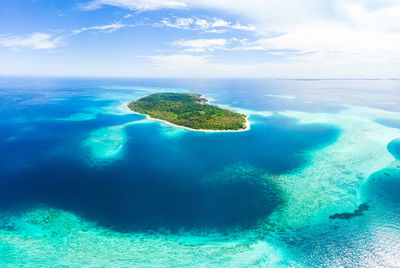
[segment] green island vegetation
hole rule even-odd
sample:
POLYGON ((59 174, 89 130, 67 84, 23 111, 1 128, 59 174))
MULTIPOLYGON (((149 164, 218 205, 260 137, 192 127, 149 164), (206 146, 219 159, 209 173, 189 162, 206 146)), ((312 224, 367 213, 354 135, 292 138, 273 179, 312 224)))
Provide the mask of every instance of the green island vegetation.
POLYGON ((199 94, 185 93, 155 93, 131 102, 127 105, 132 111, 149 116, 152 118, 164 120, 177 125, 199 130, 239 130, 246 129, 246 115, 220 108, 214 105, 207 104, 208 100, 203 98, 199 94))

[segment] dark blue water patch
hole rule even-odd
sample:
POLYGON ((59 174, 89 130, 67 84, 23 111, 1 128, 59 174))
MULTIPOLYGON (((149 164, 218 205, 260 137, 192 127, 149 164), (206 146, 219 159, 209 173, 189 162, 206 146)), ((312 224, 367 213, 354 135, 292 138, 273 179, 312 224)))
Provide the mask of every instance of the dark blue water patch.
POLYGON ((400 120, 392 119, 378 119, 373 121, 377 122, 376 123, 392 128, 399 128, 400 130, 400 120))
POLYGON ((296 120, 287 117, 279 116, 266 117, 258 116, 252 116, 252 122, 254 122, 250 131, 234 133, 216 133, 210 134, 198 133, 183 136, 176 145, 178 152, 186 151, 186 161, 193 163, 202 163, 207 170, 217 170, 221 165, 223 166, 238 162, 248 162, 271 173, 278 174, 287 173, 300 168, 306 167, 309 159, 309 152, 330 144, 335 142, 340 134, 340 130, 329 125, 318 124, 302 125, 297 124, 296 120))
POLYGON ((91 132, 103 127, 107 127, 114 125, 120 125, 129 122, 137 121, 146 117, 135 114, 117 115, 103 114, 92 120, 78 121, 50 120, 36 121, 26 121, 19 123, 0 124, 0 167, 3 171, 3 175, 0 180, 13 177, 13 173, 18 173, 24 166, 31 165, 36 165, 36 161, 43 161, 47 159, 68 157, 83 158, 82 146, 82 142, 88 138, 91 132))
POLYGON ((400 211, 400 166, 396 168, 387 168, 375 173, 371 175, 366 186, 365 185, 364 194, 368 200, 372 200, 375 204, 393 207, 400 211))
MULTIPOLYGON (((298 125, 294 119, 278 116, 268 118, 256 117, 252 119, 255 123, 250 131, 234 133, 214 133, 186 132, 180 137, 169 137, 165 135, 160 124, 136 124, 126 127, 128 141, 124 148, 122 158, 110 165, 103 167, 88 167, 82 159, 81 143, 91 131, 103 126, 107 123, 121 123, 125 117, 105 115, 93 120, 79 122, 59 121, 33 122, 32 133, 14 142, 1 144, 4 150, 3 161, 0 165, 3 171, 8 170, 8 174, 2 178, 1 204, 5 206, 43 203, 43 204, 68 210, 100 224, 119 231, 144 231, 164 229, 174 231, 181 229, 215 229, 221 231, 238 228, 250 228, 266 218, 277 206, 279 198, 272 186, 267 183, 260 173, 272 172, 281 173, 300 168, 307 163, 307 152, 333 142, 339 134, 337 129, 323 125, 298 125), (257 167, 260 172, 243 173, 234 168, 220 176, 221 169, 239 162, 257 167)), ((131 120, 133 116, 137 119, 144 118, 139 115, 130 115, 125 118, 131 120)))
MULTIPOLYGON (((118 115, 106 114, 101 114, 92 120, 76 121, 61 120, 55 119, 33 120, 26 119, 10 122, 4 121, 0 123, 0 158, 9 159, 11 155, 19 155, 21 160, 32 152, 42 155, 46 153, 49 149, 64 146, 78 145, 89 136, 91 131, 97 130, 98 128, 124 124, 130 122, 137 121, 145 118, 144 116, 135 114, 118 115)), ((0 162, 1 167, 2 162, 0 162)))
POLYGON ((389 143, 387 147, 389 152, 398 160, 400 160, 400 139, 396 139, 389 143))
POLYGON ((192 170, 196 174, 208 172, 214 172, 225 166, 240 162, 245 162, 265 170, 270 173, 280 174, 289 172, 307 166, 310 151, 335 142, 340 133, 338 129, 328 125, 298 125, 296 120, 280 116, 266 117, 252 117, 252 121, 256 122, 250 131, 231 133, 212 133, 188 132, 180 137, 172 139, 163 135, 163 128, 153 124, 143 125, 133 125, 126 128, 127 134, 131 137, 126 146, 126 153, 132 152, 130 156, 132 161, 139 167, 157 165, 158 169, 165 166, 167 170, 178 163, 182 167, 192 170))
POLYGON ((255 171, 244 174, 233 171, 227 174, 230 178, 223 181, 203 180, 193 180, 188 173, 185 179, 172 177, 155 170, 144 173, 139 170, 133 170, 121 163, 113 167, 100 171, 86 168, 73 161, 64 162, 60 161, 45 162, 40 166, 29 169, 12 181, 2 181, 0 189, 0 207, 7 210, 41 204, 70 211, 101 225, 121 232, 144 231, 157 231, 164 230, 171 232, 182 230, 213 230, 222 232, 234 229, 251 228, 264 219, 278 206, 278 197, 273 187, 262 177, 260 173, 255 171))

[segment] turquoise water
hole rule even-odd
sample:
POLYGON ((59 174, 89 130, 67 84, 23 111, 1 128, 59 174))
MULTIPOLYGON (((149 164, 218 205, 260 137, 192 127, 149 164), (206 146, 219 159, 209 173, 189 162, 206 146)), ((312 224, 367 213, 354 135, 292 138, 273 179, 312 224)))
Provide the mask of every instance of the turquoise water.
POLYGON ((389 142, 388 148, 389 152, 398 160, 400 160, 400 139, 395 139, 397 140, 393 140, 390 144, 389 142))
POLYGON ((399 148, 400 129, 393 124, 399 117, 399 80, 261 80, 239 79, 185 80, 173 79, 64 79, 0 78, 0 266, 63 266, 77 265, 100 266, 189 266, 196 265, 312 267, 319 266, 396 266, 400 260, 399 148), (201 93, 213 102, 249 115, 251 129, 243 132, 196 132, 176 127, 128 112, 126 102, 151 93, 164 91, 201 93), (342 219, 330 216, 344 213, 357 216, 342 219), (354 213, 362 203, 368 206, 360 215, 354 213))

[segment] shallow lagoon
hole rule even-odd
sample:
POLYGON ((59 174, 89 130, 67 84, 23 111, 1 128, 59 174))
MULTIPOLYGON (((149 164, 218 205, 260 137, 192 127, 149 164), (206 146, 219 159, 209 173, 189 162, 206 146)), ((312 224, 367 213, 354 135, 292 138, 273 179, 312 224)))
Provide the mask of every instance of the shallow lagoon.
POLYGON ((396 178, 399 166, 388 150, 389 143, 400 136, 400 130, 379 123, 398 118, 397 106, 391 104, 398 96, 399 81, 345 81, 313 80, 309 81, 249 80, 90 80, 2 78, 0 125, 1 188, 0 263, 6 265, 30 263, 55 264, 99 264, 185 265, 198 264, 307 266, 320 265, 391 265, 399 256, 393 245, 398 245, 399 229, 398 202, 392 200, 388 210, 387 201, 375 197, 400 192, 396 178), (165 91, 202 93, 216 103, 240 110, 250 115, 251 130, 245 132, 229 133, 211 133, 193 132, 147 119, 143 116, 128 113, 125 107, 126 102, 146 94, 165 91), (367 202, 370 208, 361 216, 346 220, 329 220, 329 215, 353 211, 363 202, 367 202), (390 182, 374 179, 381 171, 391 178, 390 182), (390 188, 369 186, 373 183, 392 184, 390 188), (384 229, 378 227, 383 223, 392 227, 384 229), (370 192, 370 188, 379 189, 380 193, 370 192))

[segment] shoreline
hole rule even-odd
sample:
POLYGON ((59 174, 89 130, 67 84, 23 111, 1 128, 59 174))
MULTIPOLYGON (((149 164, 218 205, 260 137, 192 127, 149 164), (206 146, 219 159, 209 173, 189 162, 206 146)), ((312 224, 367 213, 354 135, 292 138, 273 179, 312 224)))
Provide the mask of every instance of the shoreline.
MULTIPOLYGON (((246 115, 246 117, 245 128, 236 130, 222 130, 202 129, 195 129, 188 127, 175 124, 165 120, 156 118, 152 118, 151 116, 133 111, 130 109, 128 105, 131 102, 127 102, 125 106, 131 113, 133 113, 146 116, 146 120, 147 119, 153 120, 165 123, 172 126, 182 128, 190 131, 207 132, 241 132, 250 130, 250 126, 249 115, 246 115)), ((205 99, 204 95, 199 95, 203 98, 204 97, 205 99)), ((208 99, 206 98, 207 99, 207 103, 210 103, 208 99)))
POLYGON ((247 114, 246 117, 245 128, 237 130, 217 130, 199 129, 193 129, 188 127, 175 124, 165 120, 154 118, 150 117, 149 115, 143 114, 130 110, 131 113, 142 115, 147 117, 145 118, 147 119, 162 122, 172 126, 182 128, 190 131, 207 132, 241 132, 250 130, 250 123, 248 119, 249 116, 247 114))

